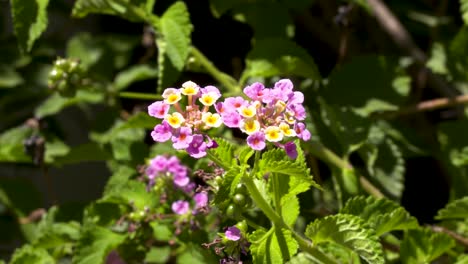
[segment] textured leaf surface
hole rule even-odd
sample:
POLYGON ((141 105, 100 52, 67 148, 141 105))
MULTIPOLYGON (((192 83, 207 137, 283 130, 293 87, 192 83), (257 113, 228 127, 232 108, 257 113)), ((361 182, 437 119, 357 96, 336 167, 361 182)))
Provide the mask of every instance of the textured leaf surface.
POLYGON ((125 240, 126 236, 122 234, 118 234, 111 231, 103 227, 97 226, 86 226, 83 230, 79 241, 77 245, 75 254, 73 258, 73 263, 82 264, 88 264, 103 263, 108 254, 120 244, 125 240))
POLYGON ((377 199, 373 197, 367 197, 360 196, 349 199, 339 213, 355 215, 360 217, 376 231, 376 235, 379 236, 385 233, 395 230, 402 230, 413 229, 418 227, 417 219, 411 216, 405 209, 394 202, 386 199, 377 199))
POLYGON ((444 208, 439 211, 436 217, 436 219, 440 220, 459 219, 468 219, 468 196, 467 196, 460 199, 455 200, 451 202, 444 208))
POLYGON ((315 220, 313 223, 309 224, 306 230, 306 236, 310 238, 314 244, 320 244, 326 242, 331 242, 339 244, 354 251, 369 263, 384 263, 382 248, 381 244, 378 242, 378 238, 372 229, 365 228, 365 222, 359 217, 353 215, 337 214, 338 215, 328 216, 324 218, 315 220))
POLYGON ((221 138, 215 138, 214 140, 217 142, 218 146, 217 148, 209 149, 208 152, 213 161, 217 163, 217 164, 225 169, 229 169, 232 165, 236 163, 236 161, 234 157, 235 146, 231 143, 221 138))
POLYGON ((146 207, 151 208, 155 205, 156 201, 152 195, 146 191, 146 185, 142 182, 132 181, 128 181, 127 184, 118 184, 113 188, 109 188, 105 196, 100 201, 110 203, 114 203, 131 206, 130 205, 139 210, 144 210, 146 207))
POLYGON ((177 70, 181 71, 184 66, 190 50, 191 39, 190 36, 193 29, 186 5, 182 2, 176 2, 166 10, 160 20, 160 30, 166 42, 166 50, 168 57, 177 70))
POLYGON ((424 228, 425 229, 420 229, 408 230, 401 244, 400 253, 402 262, 405 263, 410 264, 429 263, 437 258, 455 246, 455 243, 453 239, 447 235, 442 233, 433 233, 430 229, 424 228))
POLYGON ((12 264, 25 264, 32 263, 51 264, 55 263, 55 261, 52 256, 50 256, 48 252, 44 249, 40 248, 34 248, 30 245, 26 245, 21 248, 16 250, 14 253, 10 262, 12 264))
POLYGON ((11 3, 14 27, 14 31, 18 39, 20 49, 24 52, 29 52, 31 49, 35 41, 37 40, 47 27, 48 22, 47 13, 47 7, 49 3, 49 0, 12 0, 11 3))
POLYGON ((251 243, 250 250, 252 254, 253 258, 253 263, 283 263, 296 253, 298 249, 298 245, 296 241, 288 230, 276 230, 273 226, 267 233, 264 229, 259 229, 250 235, 248 239, 251 243))
POLYGON ((91 13, 114 15, 120 16, 129 20, 139 21, 145 18, 139 16, 142 14, 145 16, 148 13, 144 12, 152 5, 145 0, 79 0, 76 1, 72 11, 72 15, 76 17, 84 17, 91 13), (139 9, 135 13, 135 9, 139 9))

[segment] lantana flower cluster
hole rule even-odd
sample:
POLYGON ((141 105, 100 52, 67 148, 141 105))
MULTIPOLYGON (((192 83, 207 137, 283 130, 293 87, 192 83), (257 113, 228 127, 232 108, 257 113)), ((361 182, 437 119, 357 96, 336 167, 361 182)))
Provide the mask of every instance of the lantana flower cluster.
POLYGON ((206 150, 217 146, 216 142, 210 139, 203 131, 224 125, 230 128, 238 128, 248 135, 247 143, 253 150, 264 150, 268 141, 285 149, 287 154, 294 159, 297 155, 296 146, 293 141, 295 137, 306 141, 310 139, 311 135, 305 124, 306 112, 303 105, 304 99, 303 93, 293 90, 293 83, 288 79, 282 79, 275 83, 274 88, 266 88, 263 84, 258 82, 244 88, 243 91, 247 98, 241 97, 228 97, 222 102, 217 102, 221 95, 218 89, 213 86, 200 87, 191 81, 185 82, 180 89, 170 88, 166 89, 163 94, 164 101, 158 101, 152 104, 148 108, 149 115, 162 119, 162 123, 156 126, 151 134, 154 140, 158 142, 163 142, 172 139, 174 149, 185 149, 191 157, 199 158, 206 155, 206 150), (185 95, 187 99, 184 111, 179 103, 185 95), (214 106, 215 112, 210 112, 210 106, 214 106), (174 111, 170 110, 173 105, 174 111), (201 103, 201 107, 196 102, 201 103))
POLYGON ((217 111, 221 116, 226 126, 239 129, 248 135, 247 139, 247 143, 253 150, 263 150, 266 146, 266 142, 270 142, 276 145, 284 148, 289 156, 294 157, 298 155, 295 146, 292 140, 296 137, 306 141, 310 139, 311 135, 302 121, 306 119, 306 112, 303 105, 304 100, 304 96, 301 92, 293 91, 293 83, 288 79, 282 79, 275 83, 274 88, 267 88, 262 84, 258 82, 244 88, 243 92, 251 100, 247 100, 242 97, 234 97, 226 98, 224 102, 217 103, 215 107, 217 111), (280 143, 286 141, 285 145, 280 143))
MULTIPOLYGON (((181 161, 175 156, 168 157, 161 155, 159 155, 150 160, 149 164, 146 169, 146 174, 149 181, 148 187, 151 188, 156 185, 157 187, 157 181, 163 178, 170 178, 176 188, 181 190, 186 194, 184 195, 193 198, 194 206, 191 214, 196 214, 201 210, 205 210, 208 205, 208 194, 204 191, 196 192, 194 191, 196 187, 195 183, 191 181, 188 175, 189 169, 179 162, 181 161)), ((180 215, 184 215, 190 212, 190 202, 184 198, 176 201, 171 204, 171 208, 174 213, 180 215)))
POLYGON ((158 142, 163 142, 171 140, 175 149, 182 150, 186 150, 190 156, 197 158, 202 157, 206 155, 206 150, 217 146, 215 142, 202 132, 214 127, 218 127, 222 125, 222 121, 221 117, 218 113, 210 112, 210 109, 221 96, 220 90, 213 86, 199 87, 196 83, 189 81, 183 84, 181 88, 167 88, 163 93, 164 101, 156 101, 148 107, 148 113, 152 116, 163 120, 161 124, 157 125, 151 133, 152 138, 158 142), (182 101, 186 103, 184 108, 181 103, 182 101))

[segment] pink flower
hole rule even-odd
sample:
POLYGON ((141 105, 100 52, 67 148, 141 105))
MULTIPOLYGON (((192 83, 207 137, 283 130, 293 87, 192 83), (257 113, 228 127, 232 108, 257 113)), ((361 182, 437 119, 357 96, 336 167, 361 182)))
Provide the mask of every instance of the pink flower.
POLYGON ((309 130, 307 130, 305 124, 301 123, 296 123, 294 129, 295 130, 298 137, 305 141, 308 141, 310 139, 311 135, 309 130))
POLYGON ((247 103, 242 97, 238 96, 239 97, 230 97, 225 99, 224 103, 224 107, 225 107, 227 112, 235 112, 239 108, 247 103))
POLYGON ((172 135, 172 127, 165 121, 164 121, 160 124, 155 126, 154 130, 151 133, 152 139, 158 142, 164 142, 170 139, 172 135))
POLYGON ((255 100, 260 100, 261 102, 263 95, 264 97, 264 90, 265 88, 263 84, 258 82, 256 82, 249 86, 245 87, 243 91, 250 99, 255 100))
POLYGON ((195 134, 197 135, 193 135, 193 138, 191 142, 186 150, 190 156, 194 157, 195 158, 200 158, 206 156, 206 151, 207 147, 205 142, 203 136, 199 134, 195 134))
POLYGON ((242 119, 241 115, 237 112, 230 112, 223 114, 222 118, 223 118, 224 125, 231 128, 238 128, 242 119))
POLYGON ((241 232, 237 227, 233 226, 230 227, 229 226, 225 232, 225 237, 229 240, 234 241, 238 241, 241 237, 241 232))
POLYGON ((247 143, 252 149, 257 150, 263 150, 265 147, 266 146, 265 141, 265 135, 264 133, 259 131, 252 134, 247 137, 247 143))
POLYGON ((190 180, 187 176, 180 174, 175 174, 173 180, 174 184, 179 187, 183 187, 187 185, 190 181, 190 180))
POLYGON ((189 144, 192 140, 192 132, 191 128, 187 127, 180 127, 177 131, 172 137, 173 147, 176 149, 186 149, 189 145, 189 144))
POLYGON ((216 95, 218 99, 220 96, 221 98, 221 94, 219 90, 219 89, 214 86, 208 85, 210 86, 207 86, 203 88, 201 88, 201 93, 203 94, 212 93, 216 95))
POLYGON ((205 192, 199 192, 201 193, 196 193, 194 196, 195 205, 195 209, 202 208, 202 207, 206 207, 208 204, 208 194, 205 192))
POLYGON ((302 104, 304 101, 304 96, 302 92, 300 92, 296 91, 296 92, 289 94, 288 103, 289 104, 302 104))
POLYGON ((166 104, 162 101, 157 101, 148 106, 148 114, 151 116, 158 118, 163 119, 166 114, 168 113, 170 106, 171 105, 166 104))
POLYGON ((158 156, 156 157, 150 161, 150 163, 146 171, 147 174, 150 179, 153 179, 156 175, 158 173, 166 170, 167 166, 167 162, 168 164, 166 157, 162 156, 158 156))
POLYGON ((179 201, 174 202, 171 207, 173 212, 179 215, 181 215, 186 214, 189 210, 189 204, 187 201, 181 200, 177 200, 179 201))

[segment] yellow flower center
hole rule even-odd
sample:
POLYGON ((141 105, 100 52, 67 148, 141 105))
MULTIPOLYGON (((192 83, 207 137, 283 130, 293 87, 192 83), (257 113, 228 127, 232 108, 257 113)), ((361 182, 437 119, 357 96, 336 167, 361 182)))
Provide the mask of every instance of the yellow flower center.
POLYGON ((251 119, 249 120, 242 121, 241 125, 240 127, 242 131, 249 135, 254 133, 260 130, 260 125, 258 121, 256 120, 251 119))
POLYGON ((284 135, 289 137, 296 136, 296 134, 294 130, 290 128, 288 124, 284 123, 281 123, 279 127, 281 131, 284 135))
POLYGON ((165 119, 169 124, 171 127, 175 128, 179 128, 181 125, 185 120, 181 114, 177 112, 174 112, 176 113, 166 115, 165 119))
POLYGON ((203 95, 201 95, 203 96, 199 99, 202 104, 206 106, 210 106, 214 104, 216 101, 217 100, 213 94, 209 93, 203 95))
POLYGON ((275 126, 270 126, 265 129, 265 137, 268 141, 273 142, 277 142, 282 140, 283 138, 283 134, 280 128, 275 126))
POLYGON ((249 107, 241 107, 239 111, 239 112, 243 117, 250 118, 254 117, 256 114, 256 109, 254 105, 253 105, 249 107))
POLYGON ((207 126, 212 127, 219 127, 222 123, 221 116, 218 114, 213 114, 209 112, 202 114, 202 120, 207 126))
POLYGON ((171 94, 166 98, 165 103, 170 104, 174 104, 178 102, 181 98, 180 94, 171 94))

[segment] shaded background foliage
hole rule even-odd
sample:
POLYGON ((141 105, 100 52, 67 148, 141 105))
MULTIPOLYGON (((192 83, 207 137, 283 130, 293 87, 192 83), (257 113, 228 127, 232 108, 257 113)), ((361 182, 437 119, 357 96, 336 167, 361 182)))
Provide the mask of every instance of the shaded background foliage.
MULTIPOLYGON (((457 105, 431 111, 406 113, 397 112, 396 118, 387 113, 427 100, 466 93, 468 32, 464 23, 468 2, 424 0, 411 1, 395 0, 385 2, 412 37, 420 52, 427 57, 427 62, 418 61, 418 54, 404 42, 395 41, 396 37, 380 26, 366 1, 299 0, 295 1, 204 1, 185 1, 193 28, 191 42, 222 71, 234 77, 243 85, 259 79, 272 84, 277 76, 290 77, 304 93, 314 128, 313 137, 335 152, 341 159, 354 165, 355 170, 347 171, 311 157, 314 173, 321 183, 336 192, 337 205, 358 193, 359 174, 364 176, 390 198, 398 201, 422 223, 433 223, 438 210, 451 200, 468 194, 467 147, 466 134, 468 127, 466 110, 457 105)), ((38 112, 37 107, 52 96, 46 79, 56 57, 78 57, 96 80, 119 82, 117 74, 133 65, 148 65, 141 76, 127 82, 121 75, 121 90, 154 93, 168 86, 176 86, 189 79, 201 84, 216 84, 217 80, 205 72, 196 60, 189 59, 182 72, 173 61, 157 62, 161 47, 155 44, 160 36, 142 23, 135 23, 116 16, 92 14, 80 19, 70 17, 75 1, 51 1, 47 9, 49 22, 47 29, 34 45, 29 55, 22 56, 14 35, 9 1, 0 1, 1 18, 0 23, 0 130, 3 134, 0 147, 0 185, 25 217, 38 208, 47 208, 53 204, 67 204, 70 212, 77 212, 89 202, 100 197, 107 180, 112 173, 104 162, 112 157, 132 166, 140 165, 149 152, 150 138, 144 134, 121 135, 108 130, 118 118, 127 119, 150 103, 111 95, 79 94, 76 101, 56 102, 38 112), (36 164, 22 149, 24 141, 37 126, 41 128, 46 141, 45 163, 53 165, 36 164), (24 134, 5 136, 8 130, 26 123, 24 134), (97 149, 96 142, 107 147, 97 149), (94 153, 86 159, 82 153, 94 153), (34 115, 40 119, 26 121, 34 115), (75 155, 69 153, 82 147, 75 155), (11 147, 8 142, 20 143, 11 147), (164 76, 159 75, 164 65, 164 76)), ((1 255, 5 258, 23 242, 19 229, 7 207, 0 204, 1 255)), ((154 14, 162 15, 175 1, 157 0, 153 9, 154 14)), ((63 217, 80 220, 80 214, 63 217)), ((151 128, 142 116, 143 128, 151 128)))

